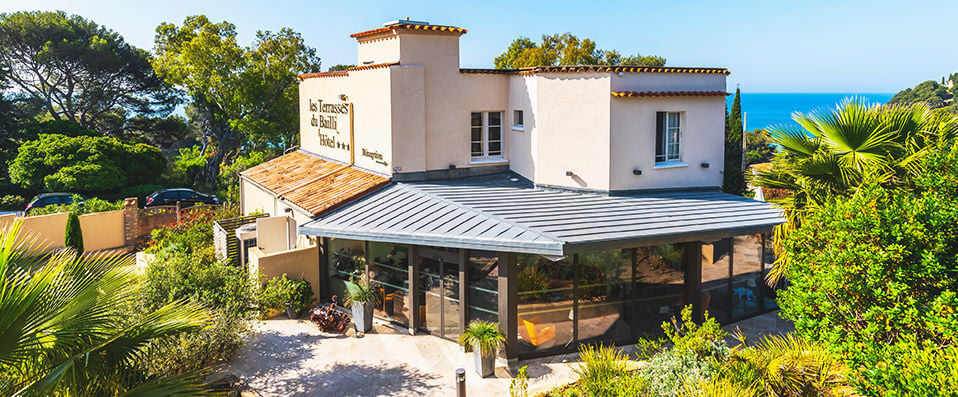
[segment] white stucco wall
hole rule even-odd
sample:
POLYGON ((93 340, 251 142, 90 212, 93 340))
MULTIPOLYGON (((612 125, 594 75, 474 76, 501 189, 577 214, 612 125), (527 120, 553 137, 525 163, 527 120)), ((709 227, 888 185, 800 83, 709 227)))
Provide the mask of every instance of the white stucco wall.
POLYGON ((534 181, 539 184, 594 190, 608 190, 610 186, 609 168, 610 160, 610 75, 606 73, 545 73, 536 75, 537 98, 536 129, 537 162, 534 181), (571 171, 573 176, 566 176, 566 171, 571 171))
POLYGON ((724 97, 677 97, 655 98, 638 97, 634 98, 613 98, 611 108, 611 165, 610 170, 612 190, 706 187, 721 187, 724 152, 724 97), (680 127, 681 160, 688 166, 670 168, 654 168, 656 116, 658 111, 681 112, 680 127), (633 175, 633 169, 641 169, 642 175, 633 175), (708 163, 710 168, 702 168, 701 163, 708 163))
POLYGON ((321 129, 310 124, 314 115, 330 115, 310 111, 310 99, 315 103, 321 100, 325 103, 336 104, 353 103, 353 125, 355 160, 355 166, 385 174, 390 173, 392 160, 391 149, 391 124, 390 67, 383 68, 355 71, 351 71, 348 76, 311 78, 300 82, 300 127, 301 135, 300 144, 302 149, 344 163, 350 162, 350 151, 345 148, 323 146, 320 142, 320 132, 346 145, 350 142, 350 119, 348 114, 336 114, 337 130, 321 129), (363 155, 363 149, 381 154, 382 159, 368 157, 363 155), (346 95, 346 100, 341 99, 340 95, 346 95))
POLYGON ((538 116, 537 107, 537 77, 531 76, 512 75, 508 79, 508 90, 509 106, 506 111, 507 127, 509 142, 509 154, 510 168, 527 179, 534 180, 537 161, 536 133, 538 133, 536 121, 538 116), (516 123, 513 117, 513 110, 523 110, 523 130, 513 130, 512 126, 516 123))
MULTIPOLYGON (((723 97, 613 98, 612 91, 725 91, 725 74, 649 73, 541 73, 533 75, 477 74, 459 72, 459 34, 413 30, 400 30, 358 40, 358 64, 400 62, 395 66, 348 72, 348 76, 308 78, 301 83, 301 147, 306 150, 343 163, 349 162, 349 150, 320 145, 318 128, 310 124, 313 114, 309 109, 309 100, 331 103, 353 102, 355 166, 384 174, 415 172, 490 165, 473 163, 470 151, 470 112, 503 111, 503 160, 511 169, 538 184, 592 190, 617 190, 717 186, 721 185, 724 114, 723 97), (683 111, 682 159, 688 167, 654 170, 655 111, 683 111), (524 111, 524 130, 512 130, 514 109, 524 111), (362 155, 363 149, 383 155, 381 161, 362 155), (633 169, 642 169, 642 176, 633 175, 633 169), (709 168, 701 168, 703 162, 709 163, 709 168)), ((348 117, 339 116, 337 141, 349 141, 348 117)), ((279 214, 281 202, 276 202, 271 213, 279 214)), ((324 129, 327 135, 337 132, 324 129)))

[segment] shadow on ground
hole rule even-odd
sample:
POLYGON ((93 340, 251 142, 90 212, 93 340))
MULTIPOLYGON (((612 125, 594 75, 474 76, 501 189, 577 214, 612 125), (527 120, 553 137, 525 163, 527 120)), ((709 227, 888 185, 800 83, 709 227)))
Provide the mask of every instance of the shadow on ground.
MULTIPOLYGON (((335 340, 349 338, 343 335, 302 333, 286 334, 263 332, 246 346, 242 365, 233 367, 229 370, 245 379, 256 379, 248 385, 263 395, 306 396, 411 396, 430 395, 430 382, 439 378, 435 375, 421 372, 404 364, 379 363, 334 363, 329 366, 330 357, 325 354, 349 355, 345 352, 338 352, 333 350, 335 340)), ((376 357, 363 357, 370 360, 376 357)))

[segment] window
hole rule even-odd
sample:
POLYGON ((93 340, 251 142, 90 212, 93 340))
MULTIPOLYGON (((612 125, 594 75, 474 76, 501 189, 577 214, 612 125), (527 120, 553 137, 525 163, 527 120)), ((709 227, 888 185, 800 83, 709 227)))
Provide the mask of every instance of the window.
POLYGON ((513 120, 512 129, 517 130, 524 130, 523 111, 521 110, 513 110, 513 120))
POLYGON ((478 159, 501 158, 503 153, 502 148, 502 112, 471 112, 471 155, 474 160, 478 159))
POLYGON ((657 112, 656 117, 656 150, 655 163, 668 162, 679 162, 681 157, 680 142, 681 132, 680 123, 681 113, 677 112, 657 112))

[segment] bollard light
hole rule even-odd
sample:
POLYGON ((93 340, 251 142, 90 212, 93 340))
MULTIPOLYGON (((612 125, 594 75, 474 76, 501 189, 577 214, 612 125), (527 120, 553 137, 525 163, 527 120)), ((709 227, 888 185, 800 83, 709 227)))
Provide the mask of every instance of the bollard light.
POLYGON ((465 369, 464 368, 456 368, 456 379, 457 397, 466 397, 465 369))

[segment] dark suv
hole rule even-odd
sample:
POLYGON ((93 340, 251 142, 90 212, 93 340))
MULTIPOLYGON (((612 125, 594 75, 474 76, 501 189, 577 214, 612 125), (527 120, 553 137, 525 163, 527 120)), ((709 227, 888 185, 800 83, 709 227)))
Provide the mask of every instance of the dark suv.
POLYGON ((163 189, 155 192, 146 197, 145 207, 161 206, 166 205, 174 205, 179 201, 182 207, 188 207, 199 203, 210 204, 219 204, 219 200, 215 196, 203 194, 190 189, 163 189))
POLYGON ((37 196, 30 202, 27 205, 24 212, 27 213, 34 209, 57 204, 72 204, 74 193, 45 193, 37 196))

